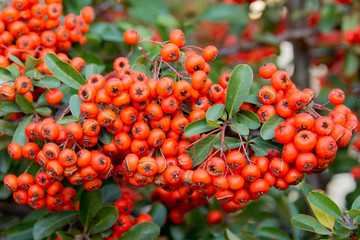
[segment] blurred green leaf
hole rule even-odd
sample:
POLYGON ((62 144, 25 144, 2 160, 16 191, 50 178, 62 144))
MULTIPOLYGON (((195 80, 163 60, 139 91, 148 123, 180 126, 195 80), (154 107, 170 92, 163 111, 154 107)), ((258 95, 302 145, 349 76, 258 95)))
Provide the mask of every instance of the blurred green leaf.
POLYGON ((268 227, 264 227, 266 228, 261 228, 257 234, 263 237, 280 240, 290 240, 291 238, 282 230, 278 228, 268 227))
POLYGON ((44 88, 48 88, 52 89, 60 87, 60 81, 56 77, 48 75, 44 75, 41 80, 37 80, 36 78, 32 80, 32 84, 35 86, 44 88))
POLYGON ((58 231, 57 230, 56 235, 62 239, 63 240, 71 240, 75 239, 75 236, 67 232, 63 231, 58 231))
POLYGON ((99 233, 108 229, 112 227, 115 223, 118 218, 118 213, 117 208, 111 205, 107 205, 100 208, 94 218, 90 220, 89 227, 89 232, 90 234, 94 234, 99 233))
POLYGON ((37 59, 31 56, 27 56, 26 60, 25 61, 25 71, 28 71, 36 67, 42 60, 43 59, 37 59))
POLYGON ((249 66, 244 64, 239 64, 241 65, 236 66, 232 72, 230 79, 228 83, 227 93, 225 103, 225 105, 229 115, 229 118, 238 111, 240 107, 245 100, 248 95, 251 85, 253 81, 253 71, 249 66))
POLYGON ((347 51, 345 56, 344 69, 344 73, 346 76, 350 76, 352 75, 358 70, 359 66, 359 59, 357 55, 353 52, 351 51, 347 51))
POLYGON ((232 232, 227 228, 225 230, 225 236, 226 240, 242 240, 238 237, 232 232))
POLYGON ((85 80, 87 80, 90 76, 95 74, 99 74, 99 70, 97 65, 93 63, 89 63, 91 64, 87 64, 84 71, 85 73, 85 80))
POLYGON ((159 203, 153 203, 151 209, 149 213, 152 217, 153 218, 153 222, 157 224, 160 227, 162 227, 164 224, 167 217, 167 209, 163 204, 159 203))
POLYGON ((23 67, 24 67, 24 65, 22 61, 17 57, 14 55, 10 54, 9 53, 7 57, 13 62, 23 67))
POLYGON ((360 194, 355 200, 352 205, 351 208, 354 209, 360 209, 360 194))
POLYGON ((101 129, 98 135, 99 140, 104 144, 110 144, 113 140, 114 135, 113 135, 106 130, 106 128, 101 128, 101 129))
POLYGON ((47 116, 51 115, 52 112, 50 108, 46 107, 40 107, 35 109, 37 113, 39 113, 41 115, 47 116))
POLYGON ((0 133, 1 133, 5 134, 9 136, 13 136, 15 132, 16 128, 13 124, 7 121, 0 119, 0 133))
POLYGON ((11 73, 14 79, 15 78, 16 78, 20 76, 20 70, 18 66, 14 64, 10 64, 7 68, 11 73))
POLYGON ((142 222, 144 223, 137 224, 124 233, 124 235, 119 239, 124 240, 135 240, 133 239, 140 240, 155 240, 160 234, 160 230, 159 226, 154 223, 150 222, 142 222))
POLYGON ((238 5, 236 4, 231 4, 219 3, 212 6, 212 7, 208 9, 197 18, 199 20, 203 20, 203 19, 207 20, 216 21, 225 21, 238 26, 244 26, 249 22, 248 13, 245 7, 245 6, 238 5))
POLYGON ((24 240, 33 239, 32 233, 33 231, 33 227, 35 222, 31 221, 27 222, 21 222, 2 231, 2 235, 6 235, 6 239, 13 240, 17 240, 19 239, 24 240))
POLYGON ((78 212, 74 211, 59 211, 61 212, 54 213, 50 213, 40 218, 34 225, 33 232, 33 236, 35 240, 42 239, 48 236, 58 229, 60 229, 74 219, 75 219, 78 214, 78 212))

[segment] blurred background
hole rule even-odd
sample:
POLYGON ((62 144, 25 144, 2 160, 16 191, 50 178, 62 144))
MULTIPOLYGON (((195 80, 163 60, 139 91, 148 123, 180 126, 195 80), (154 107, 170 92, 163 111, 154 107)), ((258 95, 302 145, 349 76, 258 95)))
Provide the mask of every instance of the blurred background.
MULTIPOLYGON (((123 42, 123 32, 127 29, 134 28, 140 32, 142 38, 158 41, 166 41, 172 29, 179 28, 183 30, 188 44, 200 46, 215 45, 219 51, 218 59, 211 63, 211 71, 209 76, 213 82, 217 82, 220 75, 226 72, 230 73, 233 67, 241 63, 249 64, 255 72, 255 82, 254 90, 267 83, 258 76, 258 68, 265 63, 272 62, 277 64, 278 68, 286 70, 299 89, 310 87, 315 90, 317 103, 325 103, 330 89, 340 87, 346 94, 345 104, 358 115, 360 110, 360 1, 356 0, 221 0, 85 0, 79 1, 63 0, 65 12, 78 14, 84 6, 93 6, 96 14, 96 20, 91 25, 85 46, 75 45, 68 54, 73 57, 79 56, 85 59, 87 63, 96 63, 104 73, 111 72, 113 60, 120 56, 127 56, 131 47, 123 42)), ((280 228, 289 233, 293 239, 308 239, 311 235, 294 228, 290 223, 290 217, 298 213, 311 213, 305 201, 306 193, 313 189, 323 189, 343 209, 350 208, 351 204, 360 192, 360 138, 356 135, 347 149, 339 149, 336 160, 321 174, 307 176, 305 182, 296 187, 291 187, 283 193, 273 189, 269 194, 258 200, 252 202, 240 213, 226 218, 223 225, 210 228, 204 220, 209 209, 219 209, 218 201, 210 202, 208 206, 195 209, 187 213, 186 224, 166 226, 163 231, 172 239, 194 239, 199 238, 208 239, 212 238, 221 239, 220 234, 226 226, 236 233, 241 231, 253 232, 260 226, 280 228)), ((12 162, 3 151, 0 166, 2 176, 12 168, 12 162)), ((151 189, 142 189, 146 197, 138 203, 138 208, 144 207, 148 201, 151 189)), ((0 196, 3 204, 12 196, 1 185, 0 196)), ((132 65, 143 60, 136 48, 130 59, 132 65)), ((157 46, 143 42, 142 46, 145 52, 152 50, 157 46)), ((253 239, 251 234, 243 239, 253 239)), ((4 150, 7 146, 0 146, 4 150)))

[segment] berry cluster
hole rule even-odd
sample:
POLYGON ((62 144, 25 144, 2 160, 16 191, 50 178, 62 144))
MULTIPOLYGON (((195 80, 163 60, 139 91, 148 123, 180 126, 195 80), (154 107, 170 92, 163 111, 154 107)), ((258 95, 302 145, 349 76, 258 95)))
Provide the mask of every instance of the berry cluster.
POLYGON ((4 179, 4 185, 8 190, 13 192, 13 198, 16 203, 23 205, 27 204, 34 209, 40 209, 45 206, 48 211, 70 210, 74 210, 73 203, 76 197, 76 190, 70 187, 64 187, 62 183, 58 181, 54 181, 48 176, 46 172, 38 172, 35 178, 28 173, 24 173, 18 176, 18 177, 12 174, 7 175, 4 179))
POLYGON ((150 214, 144 213, 140 214, 136 220, 131 213, 133 209, 134 204, 134 200, 131 195, 127 192, 123 192, 120 198, 115 202, 115 206, 118 210, 119 216, 116 222, 113 226, 111 235, 105 239, 110 240, 114 240, 119 238, 128 230, 133 226, 140 223, 145 222, 152 222, 153 220, 150 214))
MULTIPOLYGON (((24 61, 29 56, 42 58, 46 52, 65 52, 69 50, 73 43, 79 42, 83 44, 87 41, 84 35, 89 29, 89 24, 94 20, 94 13, 92 7, 85 7, 81 12, 81 16, 76 16, 72 13, 65 16, 63 22, 64 26, 60 26, 61 22, 60 17, 62 14, 62 0, 46 0, 44 4, 37 0, 14 0, 11 5, 3 9, 0 20, 0 34, 1 44, 0 67, 7 67, 9 64, 8 54, 15 55, 24 61)), ((41 68, 45 64, 41 63, 37 68, 41 68)))
POLYGON ((347 43, 352 44, 360 44, 360 25, 355 29, 351 30, 347 30, 344 34, 344 37, 347 43))

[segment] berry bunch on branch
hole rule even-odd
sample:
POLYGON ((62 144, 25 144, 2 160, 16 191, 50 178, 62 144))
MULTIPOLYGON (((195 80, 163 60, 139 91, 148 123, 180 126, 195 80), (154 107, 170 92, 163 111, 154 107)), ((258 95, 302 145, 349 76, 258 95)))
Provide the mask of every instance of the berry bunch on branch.
MULTIPOLYGON (((169 41, 159 42, 143 39, 137 31, 129 30, 124 33, 124 41, 132 45, 131 55, 136 45, 148 62, 131 66, 128 57, 118 57, 113 64, 114 71, 104 76, 95 71, 88 75, 86 81, 80 73, 53 53, 47 53, 43 61, 50 72, 66 85, 78 92, 70 97, 69 106, 59 109, 55 116, 42 119, 30 114, 23 126, 27 138, 22 142, 13 142, 8 149, 10 156, 16 159, 23 157, 41 166, 38 174, 44 175, 54 184, 66 179, 73 185, 83 185, 86 190, 94 191, 100 188, 104 180, 112 177, 116 183, 128 183, 136 187, 143 187, 153 184, 157 186, 158 200, 163 201, 164 191, 177 193, 177 199, 208 199, 213 196, 222 203, 222 208, 228 213, 244 208, 249 201, 257 199, 268 192, 271 187, 283 190, 302 181, 305 174, 311 174, 323 171, 335 157, 338 147, 346 146, 358 124, 357 117, 343 103, 346 95, 339 89, 334 89, 329 94, 330 103, 337 106, 333 110, 314 102, 314 92, 310 89, 298 90, 286 72, 277 69, 274 64, 267 64, 259 69, 260 77, 269 80, 269 85, 263 87, 255 93, 253 89, 253 73, 249 65, 238 65, 231 73, 225 73, 218 79, 210 79, 208 75, 211 69, 209 63, 217 57, 217 48, 213 46, 202 47, 186 45, 184 33, 177 28, 169 34, 169 41), (158 46, 157 51, 145 53, 141 45, 146 41, 158 46)), ((3 183, 12 192, 17 203, 24 204, 29 202, 29 190, 38 184, 33 181, 19 182, 15 175, 3 183)), ((45 200, 47 209, 57 211, 61 209, 63 201, 61 193, 51 205, 45 200)), ((183 220, 182 215, 186 209, 178 208, 172 210, 171 221, 179 223, 183 220)), ((196 206, 203 204, 203 200, 197 200, 196 206)))

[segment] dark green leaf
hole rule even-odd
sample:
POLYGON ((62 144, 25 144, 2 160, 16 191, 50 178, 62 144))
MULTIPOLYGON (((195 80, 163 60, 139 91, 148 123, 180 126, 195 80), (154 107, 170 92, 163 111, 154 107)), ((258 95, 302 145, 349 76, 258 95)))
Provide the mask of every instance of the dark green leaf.
POLYGON ((102 206, 103 201, 102 200, 102 195, 100 190, 96 190, 98 191, 84 191, 81 196, 80 198, 80 202, 79 213, 80 221, 82 222, 86 229, 88 229, 90 221, 97 213, 98 211, 102 206))
POLYGON ((316 191, 313 191, 309 193, 307 197, 308 202, 317 207, 323 211, 327 214, 335 218, 336 219, 341 220, 342 218, 342 214, 340 208, 328 197, 324 194, 316 191))
POLYGON ((36 67, 42 60, 43 59, 37 59, 31 56, 27 56, 26 60, 25 61, 25 71, 28 71, 36 67))
POLYGON ((0 133, 1 133, 5 134, 9 136, 13 136, 15 132, 16 128, 14 125, 7 121, 0 119, 0 133))
POLYGON ((240 240, 240 238, 239 238, 231 231, 227 228, 225 230, 225 235, 224 233, 226 240, 240 240))
POLYGON ((238 111, 240 107, 247 97, 249 93, 253 80, 253 74, 252 70, 249 66, 244 64, 241 64, 235 67, 231 75, 230 79, 228 83, 227 94, 226 96, 225 105, 229 115, 229 118, 238 111))
POLYGON ((114 135, 113 135, 106 130, 106 128, 101 128, 100 132, 98 136, 99 139, 102 143, 106 144, 110 144, 113 140, 114 135))
POLYGON ((203 133, 209 131, 213 130, 214 128, 208 125, 208 124, 206 121, 206 119, 200 119, 198 120, 197 120, 188 124, 185 128, 184 134, 187 136, 192 136, 203 133))
POLYGON ((78 90, 81 86, 85 84, 86 82, 79 72, 76 70, 69 64, 59 59, 56 55, 52 53, 48 53, 45 57, 45 63, 48 68, 52 74, 65 84, 72 88, 78 90))
POLYGON ((280 240, 290 240, 291 238, 282 230, 278 228, 268 227, 264 227, 266 228, 261 228, 257 235, 259 235, 263 237, 280 240))
POLYGON ((250 129, 256 129, 260 127, 260 120, 258 116, 253 112, 246 110, 241 110, 233 116, 233 121, 236 123, 244 124, 246 126, 250 129))
POLYGON ((135 240, 133 239, 140 240, 155 240, 160 234, 160 230, 159 226, 154 223, 150 222, 143 222, 132 227, 132 228, 125 232, 125 234, 119 239, 124 240, 135 240))
POLYGON ((89 232, 90 234, 94 234, 99 233, 108 229, 112 227, 115 223, 118 218, 118 213, 117 208, 111 205, 107 205, 100 208, 97 213, 94 217, 90 222, 89 227, 89 232))
POLYGON ((24 67, 24 64, 23 63, 19 58, 14 55, 10 54, 9 53, 7 57, 13 62, 16 63, 21 66, 24 67))
POLYGON ((27 125, 28 124, 33 121, 33 115, 30 115, 30 116, 26 118, 20 123, 16 129, 14 134, 13 137, 12 142, 16 142, 22 146, 25 142, 27 136, 26 136, 25 132, 25 128, 27 125))
POLYGON ((21 110, 17 104, 13 101, 5 101, 0 104, 0 108, 2 113, 1 112, 0 116, 3 115, 4 115, 8 113, 21 112, 21 110))
POLYGON ((314 218, 310 216, 302 214, 297 214, 299 215, 296 215, 291 218, 291 222, 294 226, 303 230, 318 233, 324 235, 330 235, 333 233, 332 232, 320 224, 320 222, 314 218))
POLYGON ((71 96, 69 103, 70 107, 70 110, 72 114, 75 118, 79 120, 80 118, 80 106, 82 103, 82 102, 76 93, 75 95, 71 96))
POLYGON ((120 197, 121 193, 120 189, 119 189, 118 185, 114 184, 106 184, 106 185, 101 187, 101 189, 100 189, 102 194, 104 203, 108 203, 115 202, 120 197))
POLYGON ((62 228, 63 227, 75 218, 78 214, 76 211, 62 211, 55 213, 51 213, 40 218, 35 224, 33 230, 33 236, 35 240, 39 239, 43 239, 51 234, 55 231, 62 228))
POLYGON ((99 70, 97 65, 93 63, 89 64, 87 64, 84 71, 85 73, 85 78, 88 79, 91 75, 98 74, 99 74, 99 70))
POLYGON ((270 140, 265 140, 260 137, 258 137, 251 140, 250 143, 251 148, 254 150, 257 156, 265 156, 268 154, 268 150, 274 149, 280 152, 282 151, 283 146, 282 144, 276 143, 270 140))
POLYGON ((44 75, 41 80, 41 81, 35 78, 32 80, 32 84, 35 86, 45 88, 51 88, 49 89, 59 88, 61 83, 60 82, 56 77, 48 75, 44 75))
POLYGON ((33 239, 32 233, 34 224, 36 222, 32 221, 27 221, 29 222, 21 222, 2 231, 2 235, 6 235, 6 239, 15 240, 19 239, 24 240, 33 239))
MULTIPOLYGON (((223 147, 224 150, 228 150, 228 149, 227 146, 228 146, 231 149, 238 148, 241 144, 241 143, 240 139, 229 137, 225 137, 224 140, 227 145, 224 144, 223 147)), ((217 149, 220 149, 221 147, 221 138, 216 140, 213 147, 217 149)))
POLYGON ((22 94, 16 94, 16 101, 18 105, 22 111, 22 112, 27 113, 34 113, 35 111, 35 109, 32 103, 28 101, 24 95, 22 94))
POLYGON ((50 108, 46 107, 38 107, 40 108, 36 108, 36 112, 40 114, 41 115, 47 116, 51 115, 52 112, 50 108))
POLYGON ((167 217, 167 208, 162 204, 157 202, 152 204, 152 207, 149 213, 152 217, 153 218, 153 222, 157 224, 157 225, 161 227, 164 224, 167 217))
POLYGON ((275 128, 281 123, 285 121, 284 119, 279 116, 279 115, 276 114, 272 116, 262 125, 260 132, 261 137, 266 140, 268 140, 274 138, 275 134, 275 128))
POLYGON ((198 165, 204 161, 208 156, 212 150, 213 148, 213 146, 219 135, 220 134, 215 134, 217 135, 211 135, 201 140, 197 143, 190 149, 188 153, 192 159, 194 167, 198 165))

